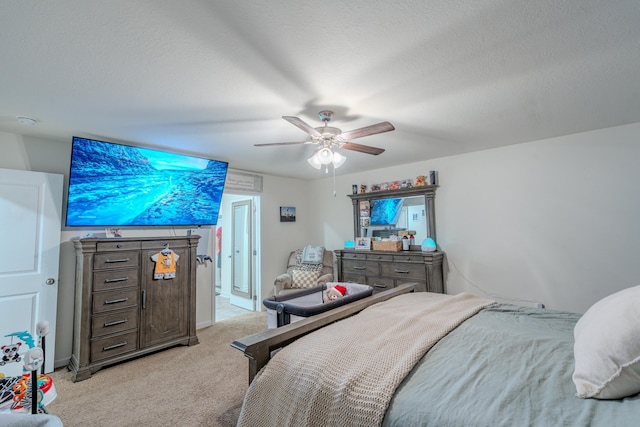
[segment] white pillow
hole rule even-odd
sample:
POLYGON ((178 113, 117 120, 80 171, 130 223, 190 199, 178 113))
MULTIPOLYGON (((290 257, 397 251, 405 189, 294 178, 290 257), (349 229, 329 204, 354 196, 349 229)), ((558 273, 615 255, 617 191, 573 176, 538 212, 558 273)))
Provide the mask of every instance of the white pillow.
POLYGON ((640 393, 640 285, 610 295, 595 303, 578 321, 574 330, 575 342, 574 346, 575 368, 572 378, 577 390, 576 396, 583 398, 618 399, 640 393))

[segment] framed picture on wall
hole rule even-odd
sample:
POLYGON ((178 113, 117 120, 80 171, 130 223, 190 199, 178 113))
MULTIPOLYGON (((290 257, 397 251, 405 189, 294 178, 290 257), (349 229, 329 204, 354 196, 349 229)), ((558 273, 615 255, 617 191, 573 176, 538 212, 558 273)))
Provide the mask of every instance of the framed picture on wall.
POLYGON ((295 207, 291 207, 283 206, 285 207, 280 207, 280 222, 295 222, 296 220, 296 209, 295 207))

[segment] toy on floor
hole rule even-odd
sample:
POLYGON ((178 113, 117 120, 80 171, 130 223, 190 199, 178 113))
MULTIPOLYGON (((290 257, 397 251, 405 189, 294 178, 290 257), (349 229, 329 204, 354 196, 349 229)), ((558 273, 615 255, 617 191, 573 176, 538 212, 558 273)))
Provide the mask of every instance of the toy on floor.
POLYGON ((50 376, 44 374, 45 344, 45 337, 49 331, 49 322, 43 321, 37 323, 36 332, 39 338, 37 346, 32 336, 27 330, 6 335, 6 337, 17 337, 25 343, 28 350, 22 354, 18 353, 23 343, 19 342, 3 346, 3 365, 7 363, 23 361, 23 375, 6 377, 0 372, 0 413, 22 412, 41 413, 48 413, 45 406, 58 396, 50 376), (42 367, 42 374, 38 375, 38 370, 42 367))
POLYGON ((328 302, 336 300, 346 295, 346 287, 345 287, 341 285, 337 285, 328 288, 323 296, 323 300, 325 303, 328 302))

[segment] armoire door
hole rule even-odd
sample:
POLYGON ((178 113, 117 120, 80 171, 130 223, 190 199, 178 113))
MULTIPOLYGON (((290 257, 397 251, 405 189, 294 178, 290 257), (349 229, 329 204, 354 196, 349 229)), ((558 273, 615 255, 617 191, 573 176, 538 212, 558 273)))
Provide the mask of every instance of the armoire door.
POLYGON ((151 258, 163 249, 160 248, 142 251, 142 272, 143 276, 141 280, 141 315, 140 347, 144 348, 176 338, 180 338, 188 335, 188 303, 189 283, 188 279, 189 261, 188 250, 184 248, 170 247, 177 257, 175 278, 154 278, 155 263, 151 258))

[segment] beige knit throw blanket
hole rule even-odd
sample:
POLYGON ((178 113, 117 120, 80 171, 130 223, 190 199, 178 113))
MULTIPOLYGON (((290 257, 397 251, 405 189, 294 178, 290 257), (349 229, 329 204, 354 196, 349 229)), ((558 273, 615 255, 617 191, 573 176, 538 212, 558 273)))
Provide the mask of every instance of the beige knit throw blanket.
POLYGON ((465 320, 494 302, 465 293, 453 296, 429 293, 412 293, 398 296, 367 308, 357 315, 325 327, 300 339, 279 351, 254 379, 247 391, 237 426, 380 426, 387 408, 396 389, 422 356, 439 340, 465 320))

